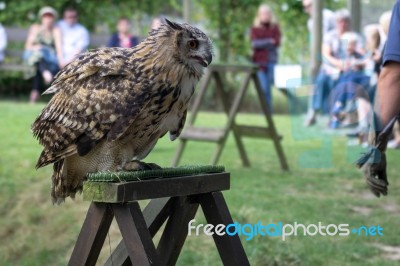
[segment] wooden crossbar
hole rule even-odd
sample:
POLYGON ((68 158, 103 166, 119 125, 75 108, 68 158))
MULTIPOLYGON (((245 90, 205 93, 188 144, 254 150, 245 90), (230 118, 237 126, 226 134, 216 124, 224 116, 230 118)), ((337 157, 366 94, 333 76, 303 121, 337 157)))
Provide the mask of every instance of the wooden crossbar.
POLYGON ((157 179, 143 180, 139 182, 123 182, 119 183, 101 182, 84 182, 83 193, 84 200, 99 202, 118 203, 165 197, 172 197, 205 193, 213 191, 229 190, 230 183, 229 174, 225 173, 215 173, 211 174, 206 174, 163 179, 157 179), (181 190, 183 186, 186 190, 181 190))

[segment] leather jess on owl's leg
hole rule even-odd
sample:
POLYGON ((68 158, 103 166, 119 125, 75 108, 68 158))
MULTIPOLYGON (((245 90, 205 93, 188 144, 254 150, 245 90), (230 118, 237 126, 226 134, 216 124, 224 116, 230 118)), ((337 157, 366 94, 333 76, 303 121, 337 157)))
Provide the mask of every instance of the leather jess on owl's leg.
POLYGON ((162 168, 158 165, 154 163, 146 163, 141 161, 135 160, 128 162, 122 167, 122 171, 128 171, 147 170, 151 170, 160 169, 162 168))

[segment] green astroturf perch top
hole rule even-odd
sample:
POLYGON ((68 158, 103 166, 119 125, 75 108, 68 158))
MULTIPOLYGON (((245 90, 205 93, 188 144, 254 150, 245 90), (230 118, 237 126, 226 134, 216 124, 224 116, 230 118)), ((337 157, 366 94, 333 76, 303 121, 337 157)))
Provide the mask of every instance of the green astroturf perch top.
POLYGON ((118 182, 139 181, 149 179, 161 178, 178 177, 183 176, 203 174, 210 173, 220 173, 225 171, 225 166, 216 165, 198 165, 196 166, 186 166, 166 168, 152 170, 148 170, 112 172, 105 172, 89 173, 87 176, 87 181, 96 182, 118 182))

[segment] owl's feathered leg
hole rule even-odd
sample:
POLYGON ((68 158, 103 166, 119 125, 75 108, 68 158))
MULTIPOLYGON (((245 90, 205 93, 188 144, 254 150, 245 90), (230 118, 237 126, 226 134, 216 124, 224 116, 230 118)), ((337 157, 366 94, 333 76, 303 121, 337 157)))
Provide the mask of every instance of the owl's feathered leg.
POLYGON ((63 158, 62 160, 55 162, 53 166, 52 184, 51 195, 53 204, 57 204, 58 205, 64 202, 66 197, 70 197, 74 200, 76 192, 82 192, 82 178, 79 176, 72 176, 74 175, 68 177, 66 174, 66 165, 67 161, 63 158))
POLYGON ((135 160, 128 162, 123 166, 121 170, 126 171, 130 171, 145 170, 149 170, 160 169, 162 168, 158 165, 154 163, 146 163, 141 161, 135 160))

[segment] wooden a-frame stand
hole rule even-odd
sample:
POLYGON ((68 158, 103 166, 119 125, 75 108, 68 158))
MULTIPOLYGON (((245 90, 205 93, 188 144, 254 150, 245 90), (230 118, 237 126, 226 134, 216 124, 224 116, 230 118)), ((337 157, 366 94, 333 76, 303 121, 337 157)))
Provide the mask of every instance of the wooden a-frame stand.
MULTIPOLYGON (((208 223, 213 225, 222 224, 226 225, 234 223, 221 191, 229 189, 230 185, 230 173, 203 174, 171 178, 154 179, 131 182, 112 183, 90 182, 84 183, 83 199, 92 201, 68 265, 72 266, 87 265, 95 265, 113 219, 115 217, 123 239, 108 259, 105 265, 113 266, 130 265, 175 265, 188 233, 188 224, 194 217, 200 205, 208 223), (167 221, 157 247, 153 243, 152 239, 162 226, 167 221), (138 200, 151 199, 150 203, 141 211, 138 200)), ((213 234, 213 238, 222 261, 224 265, 250 265, 238 236, 220 235, 213 234)))
POLYGON ((218 144, 211 160, 211 164, 217 164, 227 140, 230 131, 232 131, 240 156, 242 160, 243 166, 248 167, 250 164, 242 139, 243 136, 270 139, 272 140, 282 169, 287 171, 289 168, 280 142, 282 138, 277 132, 263 92, 260 85, 257 75, 258 66, 242 66, 213 64, 209 66, 205 77, 198 94, 194 101, 192 113, 180 137, 180 142, 173 160, 172 165, 174 166, 178 165, 184 149, 189 140, 214 142, 218 144), (217 95, 222 101, 223 108, 228 117, 228 121, 223 129, 207 128, 197 127, 193 126, 201 104, 212 79, 215 79, 217 95), (263 115, 265 116, 268 127, 238 125, 235 121, 236 116, 238 112, 243 99, 248 89, 251 80, 253 80, 262 111, 263 115), (221 75, 227 72, 245 73, 245 77, 241 86, 232 103, 229 102, 226 89, 221 75))

